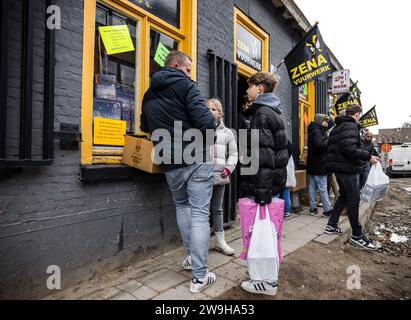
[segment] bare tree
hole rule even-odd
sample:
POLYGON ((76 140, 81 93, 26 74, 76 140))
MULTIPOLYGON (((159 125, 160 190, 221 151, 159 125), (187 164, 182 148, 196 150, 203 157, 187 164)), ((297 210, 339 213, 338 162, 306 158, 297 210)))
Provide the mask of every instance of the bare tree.
POLYGON ((402 124, 402 128, 411 128, 411 122, 406 122, 402 124))

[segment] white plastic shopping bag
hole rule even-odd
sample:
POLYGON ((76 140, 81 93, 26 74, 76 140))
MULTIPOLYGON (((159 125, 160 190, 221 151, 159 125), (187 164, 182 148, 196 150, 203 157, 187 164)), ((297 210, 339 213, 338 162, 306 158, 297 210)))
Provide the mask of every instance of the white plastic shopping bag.
POLYGON ((271 222, 268 206, 262 207, 258 206, 250 242, 247 259, 249 272, 251 280, 274 282, 278 281, 279 265, 279 257, 277 247, 277 233, 275 225, 271 222), (260 210, 264 210, 260 216, 260 210))
POLYGON ((361 192, 361 200, 368 203, 377 201, 385 198, 388 192, 389 186, 389 177, 384 173, 380 163, 378 163, 372 166, 365 185, 361 192))
POLYGON ((286 169, 287 171, 287 176, 286 187, 294 187, 296 186, 295 167, 293 158, 292 155, 289 159, 286 169))

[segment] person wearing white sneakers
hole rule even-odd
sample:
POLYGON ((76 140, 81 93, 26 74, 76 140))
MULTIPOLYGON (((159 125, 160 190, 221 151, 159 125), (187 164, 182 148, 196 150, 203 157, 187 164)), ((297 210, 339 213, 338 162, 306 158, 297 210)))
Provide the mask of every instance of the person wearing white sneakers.
POLYGON ((233 173, 236 167, 238 160, 238 153, 236 141, 233 133, 230 129, 226 127, 223 121, 223 108, 222 103, 216 98, 207 100, 206 104, 213 115, 216 122, 216 139, 215 143, 211 148, 211 155, 213 160, 214 176, 215 179, 211 204, 211 214, 215 236, 215 250, 219 251, 225 255, 231 256, 235 253, 234 249, 229 246, 225 240, 225 234, 223 228, 223 205, 225 186, 230 183, 229 175, 233 173))

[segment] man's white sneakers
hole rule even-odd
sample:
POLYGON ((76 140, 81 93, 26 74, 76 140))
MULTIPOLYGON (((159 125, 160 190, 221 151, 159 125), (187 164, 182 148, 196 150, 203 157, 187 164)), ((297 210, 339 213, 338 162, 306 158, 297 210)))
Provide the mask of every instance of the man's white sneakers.
POLYGON ((215 274, 211 272, 207 272, 206 276, 203 278, 199 279, 194 277, 191 282, 190 288, 190 292, 194 293, 198 293, 209 287, 215 283, 216 281, 216 276, 215 274))

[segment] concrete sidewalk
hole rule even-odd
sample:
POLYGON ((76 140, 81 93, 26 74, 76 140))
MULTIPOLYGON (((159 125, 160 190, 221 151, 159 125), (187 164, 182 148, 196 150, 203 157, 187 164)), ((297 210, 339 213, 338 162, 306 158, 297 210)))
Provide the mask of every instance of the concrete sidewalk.
MULTIPOLYGON (((199 294, 190 294, 189 289, 191 273, 184 270, 181 265, 186 256, 185 250, 181 248, 162 255, 155 259, 130 266, 121 272, 115 271, 104 276, 103 280, 87 282, 46 298, 47 299, 124 300, 192 300, 215 299, 228 290, 239 285, 242 281, 247 279, 247 264, 238 258, 242 248, 242 239, 238 220, 233 227, 226 231, 227 242, 237 251, 233 257, 225 256, 211 248, 209 256, 209 270, 217 274, 217 283, 199 294)), ((343 242, 347 240, 351 232, 347 216, 342 216, 340 226, 345 231, 343 236, 332 236, 324 234, 325 227, 328 219, 309 216, 307 207, 301 214, 294 214, 291 220, 285 220, 283 228, 282 253, 284 257, 312 241, 327 244, 337 239, 343 242)), ((360 203, 360 219, 363 225, 367 224, 372 213, 374 205, 360 203)), ((210 243, 210 248, 213 247, 213 236, 210 243)))

